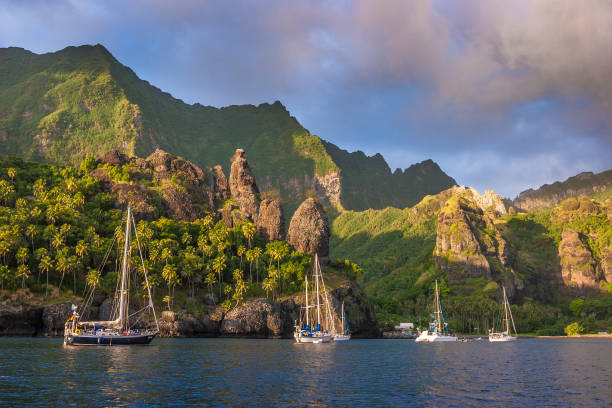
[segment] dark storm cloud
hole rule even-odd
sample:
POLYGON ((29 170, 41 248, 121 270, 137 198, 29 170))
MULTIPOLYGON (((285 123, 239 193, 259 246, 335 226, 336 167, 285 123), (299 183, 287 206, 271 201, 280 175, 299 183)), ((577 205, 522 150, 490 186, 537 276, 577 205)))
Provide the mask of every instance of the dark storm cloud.
POLYGON ((513 195, 522 189, 565 178, 583 170, 604 170, 612 167, 612 80, 612 2, 600 0, 519 0, 510 2, 449 0, 327 1, 252 1, 220 2, 184 1, 3 1, 0 10, 0 46, 16 45, 41 53, 83 43, 101 43, 145 79, 189 103, 199 102, 216 106, 279 100, 311 131, 346 148, 383 153, 393 167, 401 167, 431 157, 460 182, 482 189, 491 187, 505 195, 513 195))

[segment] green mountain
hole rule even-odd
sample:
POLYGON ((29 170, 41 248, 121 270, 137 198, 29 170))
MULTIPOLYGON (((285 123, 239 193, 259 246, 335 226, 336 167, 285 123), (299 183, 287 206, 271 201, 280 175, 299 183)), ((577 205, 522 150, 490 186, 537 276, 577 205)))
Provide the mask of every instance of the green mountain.
POLYGON ((529 189, 522 192, 515 198, 512 204, 515 208, 526 211, 530 211, 539 209, 550 208, 558 204, 562 201, 570 197, 576 197, 586 195, 604 198, 612 195, 612 170, 608 170, 597 174, 590 172, 584 172, 572 177, 562 182, 557 182, 550 184, 546 184, 535 190, 529 189))
POLYGON ((230 164, 227 160, 238 147, 249 151, 249 161, 263 193, 282 197, 285 210, 290 214, 309 195, 314 193, 331 205, 360 210, 395 205, 400 207, 416 203, 425 193, 436 193, 454 184, 454 180, 444 174, 435 163, 428 161, 392 174, 380 154, 368 159, 361 152, 348 153, 310 133, 296 121, 280 102, 217 108, 198 104, 188 105, 137 77, 133 71, 119 63, 102 45, 65 48, 58 52, 39 55, 19 48, 0 48, 0 153, 5 156, 19 156, 26 159, 58 164, 77 164, 88 156, 97 157, 112 149, 119 149, 127 154, 145 157, 157 148, 179 155, 201 166, 210 166, 221 163, 227 173, 230 164))
POLYGON ((501 285, 510 293, 518 332, 538 332, 542 334, 563 334, 564 326, 577 320, 587 331, 612 330, 612 199, 582 197, 567 199, 554 208, 532 213, 510 214, 505 211, 501 197, 489 191, 482 196, 472 189, 454 187, 436 195, 428 196, 413 208, 354 211, 345 211, 333 220, 330 257, 345 258, 359 264, 363 270, 358 281, 375 306, 381 324, 427 319, 434 279, 441 282, 449 325, 462 332, 485 332, 498 316, 501 285))
POLYGON ((455 180, 444 173, 437 164, 430 159, 411 166, 405 170, 397 169, 393 173, 380 153, 370 157, 359 151, 351 153, 341 149, 331 143, 323 141, 326 150, 333 160, 342 170, 342 199, 343 207, 349 210, 380 209, 390 206, 401 208, 417 204, 424 196, 437 193, 456 184, 455 180))

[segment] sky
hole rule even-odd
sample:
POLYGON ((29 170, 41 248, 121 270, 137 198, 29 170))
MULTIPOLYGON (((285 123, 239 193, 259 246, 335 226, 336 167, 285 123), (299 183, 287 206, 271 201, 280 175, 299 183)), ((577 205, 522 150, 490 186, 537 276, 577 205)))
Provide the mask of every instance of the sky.
POLYGON ((510 199, 523 190, 570 177, 582 171, 600 172, 612 168, 612 0, 515 0, 503 3, 497 0, 357 0, 353 1, 265 0, 208 1, 196 0, 102 0, 0 0, 0 47, 19 46, 37 53, 53 52, 70 45, 101 44, 140 77, 187 103, 220 106, 281 101, 307 130, 350 151, 360 150, 370 155, 382 153, 392 170, 431 158, 461 185, 473 186, 481 192, 489 188, 510 199))

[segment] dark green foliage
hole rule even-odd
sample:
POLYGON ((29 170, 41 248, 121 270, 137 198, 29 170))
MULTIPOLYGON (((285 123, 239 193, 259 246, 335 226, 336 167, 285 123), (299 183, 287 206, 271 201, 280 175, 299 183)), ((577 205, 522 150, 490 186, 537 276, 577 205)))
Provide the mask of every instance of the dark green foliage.
MULTIPOLYGON (((116 208, 117 196, 99 190, 98 181, 84 171, 94 167, 85 160, 80 172, 73 168, 25 162, 20 159, 0 159, 0 182, 14 191, 0 209, 0 298, 10 297, 10 291, 24 287, 50 301, 56 296, 74 297, 83 293, 87 276, 93 269, 101 272, 99 289, 111 297, 115 293, 124 231, 124 210, 116 208), (25 278, 19 274, 19 266, 27 265, 29 273, 25 278), (59 287, 59 293, 53 293, 53 287, 59 287)), ((255 231, 253 224, 245 223, 229 228, 209 214, 193 222, 181 222, 162 217, 150 222, 138 220, 137 231, 157 303, 162 305, 162 297, 167 293, 171 298, 164 304, 196 308, 206 293, 215 293, 218 301, 232 306, 249 297, 266 295, 264 281, 268 284, 268 295, 276 297, 292 294, 302 290, 305 273, 312 269, 312 256, 292 251, 286 242, 276 241, 264 246, 257 234, 249 240, 245 231, 255 231)), ((137 244, 136 239, 132 243, 132 277, 135 287, 141 285, 143 279, 137 244)), ((126 178, 126 169, 107 166, 115 177, 126 178)))
POLYGON ((345 209, 360 211, 370 208, 375 209, 381 209, 390 206, 401 208, 408 207, 416 204, 426 195, 435 194, 456 184, 455 180, 445 174, 435 162, 428 160, 415 164, 404 170, 398 169, 392 173, 383 157, 379 154, 369 157, 360 151, 350 153, 337 147, 331 143, 323 141, 324 145, 331 158, 342 170, 342 204, 345 209))
MULTIPOLYGON (((563 331, 572 318, 581 317, 581 323, 587 331, 610 330, 612 321, 612 295, 607 294, 571 301, 573 295, 560 284, 560 261, 558 255, 558 242, 563 228, 570 227, 589 237, 588 244, 594 255, 608 244, 610 224, 602 210, 588 199, 550 211, 502 217, 494 222, 497 232, 487 227, 478 209, 468 201, 442 194, 426 198, 415 207, 402 210, 391 208, 359 212, 347 211, 336 217, 332 225, 331 256, 358 262, 364 270, 359 281, 366 293, 374 303, 379 322, 384 326, 391 326, 400 321, 427 322, 432 308, 432 289, 435 278, 439 281, 446 315, 452 328, 463 333, 483 333, 500 324, 501 286, 506 278, 513 276, 510 267, 524 287, 510 300, 518 332, 546 335, 563 335, 563 331), (450 201, 450 205, 461 205, 464 212, 470 216, 473 233, 477 238, 484 253, 488 247, 498 247, 498 232, 506 242, 508 265, 504 268, 496 256, 486 255, 491 268, 491 278, 465 278, 448 285, 446 274, 439 270, 434 260, 438 210, 450 201), (583 209, 581 214, 567 214, 563 208, 570 206, 573 212, 583 209)), ((451 225, 449 233, 458 233, 456 225, 451 225)))

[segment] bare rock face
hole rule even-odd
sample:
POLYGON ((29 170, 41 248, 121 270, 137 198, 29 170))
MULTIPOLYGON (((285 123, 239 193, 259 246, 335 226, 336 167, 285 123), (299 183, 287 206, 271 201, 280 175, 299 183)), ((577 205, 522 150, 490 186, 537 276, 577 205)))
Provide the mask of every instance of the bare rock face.
POLYGON ((231 198, 233 202, 239 209, 242 213, 248 216, 255 222, 257 221, 259 204, 259 191, 250 167, 246 159, 246 155, 243 149, 237 149, 231 160, 230 178, 229 182, 230 188, 231 198))
POLYGON ((34 336, 40 333, 43 328, 42 320, 43 308, 41 307, 33 307, 17 308, 3 307, 0 311, 0 336, 34 336))
POLYGON ((117 167, 122 166, 129 163, 129 157, 122 152, 118 150, 112 150, 105 153, 98 161, 101 163, 106 163, 117 167))
POLYGON ((210 209, 214 208, 213 195, 209 190, 207 183, 208 175, 206 171, 191 162, 158 149, 145 160, 153 168, 153 177, 162 184, 162 195, 171 216, 183 221, 193 221, 203 215, 199 203, 210 209))
POLYGON ((313 198, 308 198, 299 206, 291 219, 287 237, 287 241, 295 250, 311 254, 317 253, 323 263, 329 258, 329 243, 330 231, 327 217, 321 206, 313 198))
POLYGON ((506 206, 501 196, 497 194, 491 189, 487 189, 484 194, 481 195, 477 190, 472 187, 467 188, 463 186, 455 188, 455 194, 467 196, 484 212, 491 212, 497 216, 507 214, 506 206))
POLYGON ((199 319, 185 311, 174 312, 172 311, 163 311, 159 321, 160 337, 213 337, 218 335, 221 321, 223 317, 223 308, 219 306, 211 309, 206 313, 202 315, 199 319))
POLYGON ((258 221, 257 222, 257 229, 259 234, 265 241, 269 242, 279 240, 284 240, 284 217, 280 204, 277 200, 265 199, 260 204, 258 221))
POLYGON ((222 203, 230 198, 230 192, 227 178, 223 170, 221 165, 217 165, 212 168, 213 178, 213 183, 214 197, 217 202, 222 203))
POLYGON ((566 285, 584 289, 589 288, 596 289, 600 287, 596 276, 595 263, 591 253, 580 239, 579 234, 573 230, 565 229, 562 234, 562 238, 559 247, 559 255, 562 271, 562 279, 566 285))
POLYGON ((453 197, 447 201, 446 206, 438 213, 438 221, 435 254, 435 259, 439 268, 448 272, 450 279, 455 282, 461 282, 462 278, 487 277, 491 276, 490 266, 473 231, 473 221, 470 217, 469 212, 480 212, 480 208, 470 207, 469 203, 458 197, 453 197))
POLYGON ((182 182, 196 186, 201 186, 206 184, 206 172, 200 167, 191 162, 179 157, 175 156, 160 149, 157 149, 145 159, 152 166, 156 180, 169 179, 175 176, 179 176, 182 182))
POLYGON ((72 313, 72 303, 68 302, 67 303, 63 303, 45 306, 42 313, 43 331, 44 336, 59 336, 64 334, 64 324, 71 315, 72 313))
POLYGON ((279 306, 277 303, 273 303, 267 299, 253 299, 245 302, 229 311, 222 320, 220 335, 227 336, 271 337, 280 338, 284 334, 291 325, 292 321, 284 321, 279 306))

